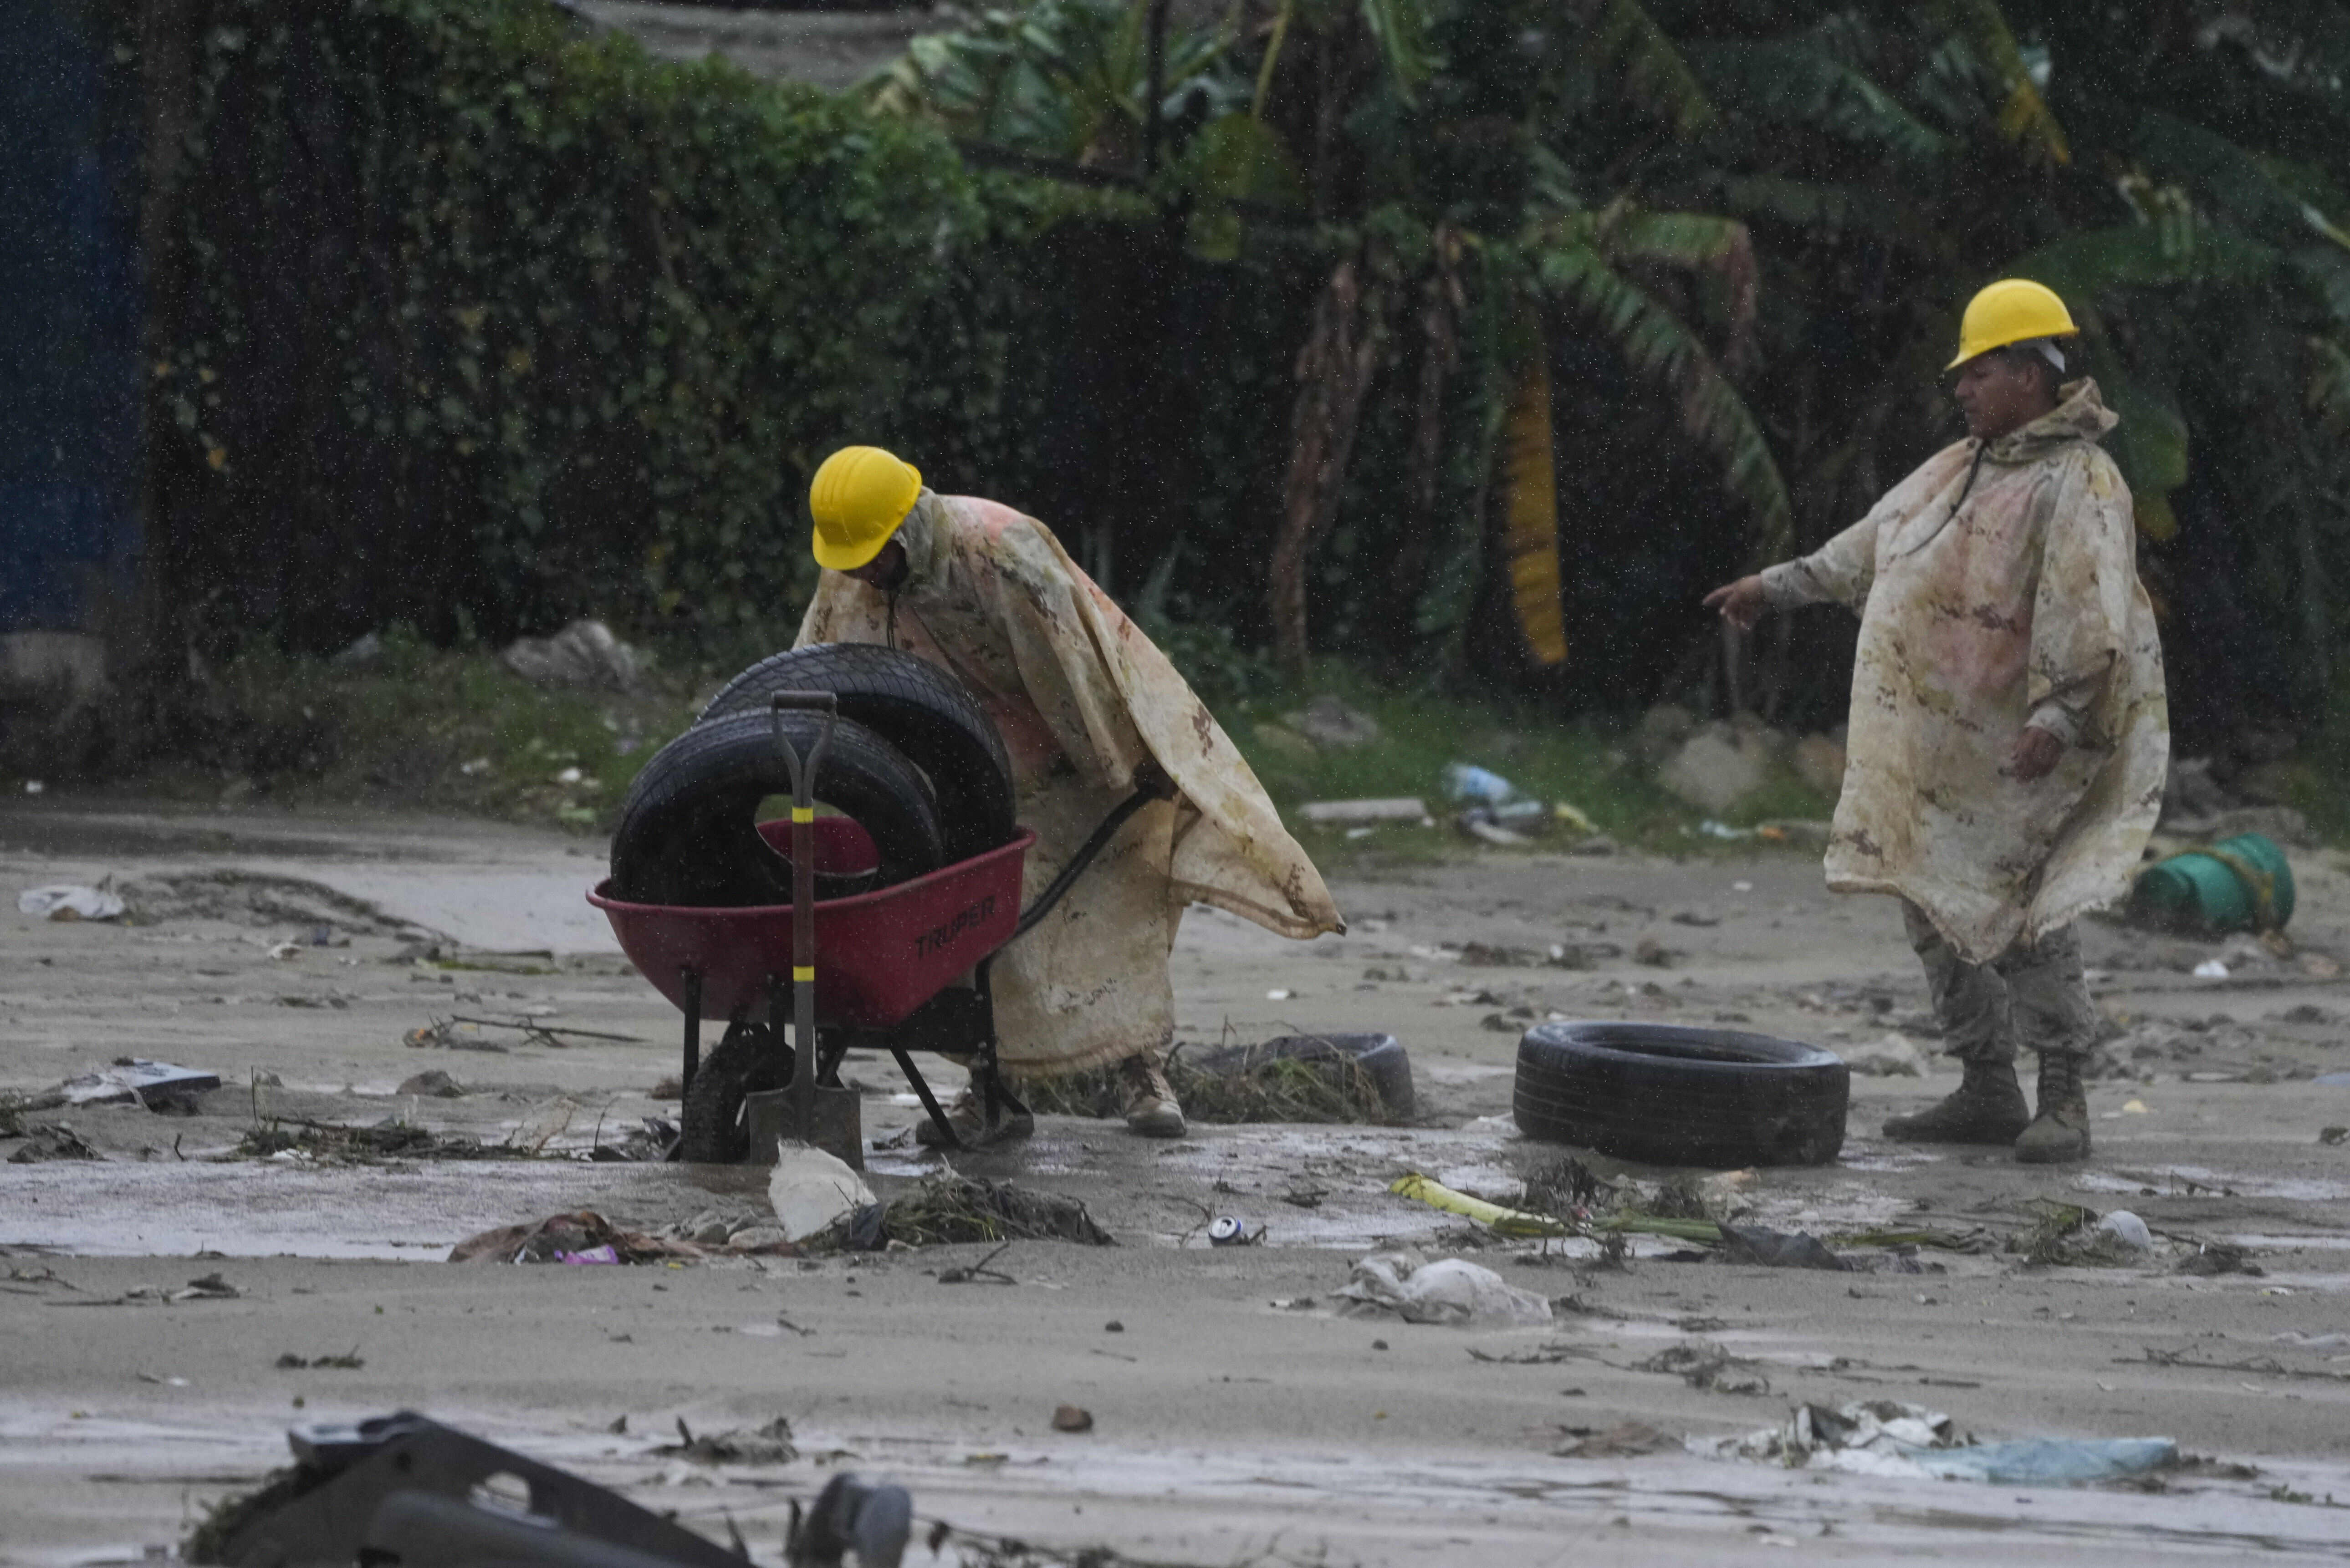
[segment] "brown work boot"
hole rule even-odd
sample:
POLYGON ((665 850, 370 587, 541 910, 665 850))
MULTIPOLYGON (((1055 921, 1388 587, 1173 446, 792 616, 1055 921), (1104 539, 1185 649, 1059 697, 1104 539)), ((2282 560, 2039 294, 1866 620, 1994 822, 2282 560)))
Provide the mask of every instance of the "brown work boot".
POLYGON ((2081 1074, 2083 1057, 2077 1053, 2042 1052, 2038 1078, 2038 1115, 2015 1140, 2015 1157, 2020 1163, 2056 1163, 2086 1159, 2091 1143, 2085 1092, 2081 1074))
POLYGON ((2011 1062, 1964 1060, 1961 1085, 1940 1103, 1920 1113, 1889 1118, 1882 1127, 1885 1137, 1903 1141, 1997 1145, 2012 1144, 2031 1122, 2030 1112, 2011 1062))
MULTIPOLYGON (((983 1099, 975 1085, 968 1085, 947 1108, 947 1118, 966 1148, 979 1148, 1030 1137, 1035 1132, 1035 1118, 1028 1111, 1005 1106, 992 1133, 985 1123, 983 1099)), ((915 1141, 925 1147, 939 1147, 942 1142, 937 1125, 926 1116, 915 1127, 915 1141)))
POLYGON ((1130 1131, 1144 1137, 1172 1138, 1185 1137, 1188 1125, 1175 1093, 1164 1073, 1159 1054, 1146 1052, 1120 1063, 1118 1075, 1125 1093, 1124 1116, 1130 1131))

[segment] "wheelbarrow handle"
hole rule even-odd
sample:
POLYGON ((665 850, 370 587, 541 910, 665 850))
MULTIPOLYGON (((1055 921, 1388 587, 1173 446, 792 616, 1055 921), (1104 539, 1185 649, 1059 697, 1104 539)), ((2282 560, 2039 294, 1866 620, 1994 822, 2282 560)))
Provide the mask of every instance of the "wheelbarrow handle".
POLYGON ((1025 934, 1045 919, 1133 815, 1153 801, 1166 797, 1149 789, 1139 789, 1112 810, 1034 904, 1021 915, 1012 940, 1025 934))
MULTIPOLYGON (((798 1137, 804 1141, 813 1141, 817 1064, 816 1028, 816 993, 814 796, 816 778, 838 717, 838 696, 827 691, 785 691, 772 694, 770 711, 775 742, 785 758, 793 789, 792 827, 793 971, 795 1071, 792 1085, 798 1137), (795 711, 823 714, 816 740, 804 761, 785 732, 783 714, 795 711)), ((770 1026, 780 1034, 781 1022, 774 1003, 780 989, 770 981, 770 1026)))

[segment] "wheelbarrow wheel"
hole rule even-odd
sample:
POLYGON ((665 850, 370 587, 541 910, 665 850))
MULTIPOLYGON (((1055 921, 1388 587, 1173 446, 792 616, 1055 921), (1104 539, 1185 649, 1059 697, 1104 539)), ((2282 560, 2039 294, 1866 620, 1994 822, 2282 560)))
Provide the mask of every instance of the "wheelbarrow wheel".
POLYGON ((927 776, 936 791, 949 863, 970 858, 1008 842, 1017 831, 1010 764, 1001 735, 983 707, 951 674, 915 654, 868 643, 815 644, 773 655, 740 673, 709 702, 696 723, 740 711, 764 711, 774 692, 790 690, 827 691, 837 695, 841 717, 867 726, 903 752, 927 776))
POLYGON ((785 1088, 793 1079, 795 1056, 791 1044, 776 1039, 764 1024, 731 1025, 724 1038, 701 1064, 681 1108, 679 1158, 691 1163, 741 1164, 749 1158, 749 1132, 743 1114, 746 1095, 785 1088))
MULTIPOLYGON (((791 902, 789 863, 761 838, 754 818, 763 799, 790 794, 789 767, 775 743, 778 727, 803 756, 814 746, 819 721, 813 715, 745 711, 698 724, 663 748, 638 776, 623 806, 611 850, 612 884, 619 898, 641 903, 705 908, 775 906, 791 902)), ((816 796, 858 822, 880 854, 878 873, 858 890, 891 886, 940 868, 946 855, 936 800, 929 782, 906 757, 874 732, 845 719, 837 722, 813 790, 816 796)))

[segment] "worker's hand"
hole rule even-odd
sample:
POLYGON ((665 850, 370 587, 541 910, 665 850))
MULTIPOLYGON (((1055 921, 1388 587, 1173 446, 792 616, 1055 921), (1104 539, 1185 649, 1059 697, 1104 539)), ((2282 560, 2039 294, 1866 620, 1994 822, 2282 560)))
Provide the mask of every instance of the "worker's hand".
POLYGON ((2027 725, 2022 732, 2012 754, 2010 770, 2017 782, 2027 783, 2036 781, 2052 771, 2061 757, 2065 745, 2061 739, 2046 730, 2027 725))
POLYGON ((1154 757, 1147 756, 1133 768, 1133 786, 1136 791, 1161 800, 1174 800, 1180 793, 1179 787, 1154 757))
POLYGON ((1769 607, 1767 595, 1760 575, 1751 575, 1712 591, 1702 600, 1705 607, 1717 609, 1722 618, 1742 631, 1752 629, 1769 607))

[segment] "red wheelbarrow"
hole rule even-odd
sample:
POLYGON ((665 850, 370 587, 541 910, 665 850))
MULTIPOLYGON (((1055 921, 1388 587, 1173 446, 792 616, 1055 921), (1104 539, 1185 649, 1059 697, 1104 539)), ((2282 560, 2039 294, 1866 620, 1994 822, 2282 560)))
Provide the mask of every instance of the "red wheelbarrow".
MULTIPOLYGON (((684 1013, 681 1079, 687 1106, 693 1106, 704 1016, 727 1019, 727 1042, 761 1038, 775 1063, 788 1063, 800 1137, 813 1142, 817 1086, 839 1089, 838 1064, 851 1048, 887 1050, 893 1057, 949 1148, 962 1145, 913 1059, 915 1051, 969 1055, 991 1134, 1007 1109, 1025 1112, 1000 1073, 990 978, 993 955, 1045 918, 1132 815, 1155 797, 1140 790, 1115 808, 1031 908, 1019 909, 1025 854, 1036 836, 1024 830, 1004 846, 922 877, 879 890, 820 901, 813 898, 816 877, 855 877, 879 865, 879 852, 863 828, 847 817, 816 818, 810 796, 826 741, 821 738, 803 763, 778 730, 778 742, 790 762, 795 788, 794 820, 760 823, 761 836, 793 863, 794 903, 786 907, 695 908, 636 904, 611 897, 608 878, 588 896, 608 916, 623 950, 641 973, 684 1013), (784 1019, 794 1020, 794 1043, 814 1042, 813 1052, 783 1044, 784 1019)), ((835 711, 830 693, 778 693, 775 708, 835 711)))

